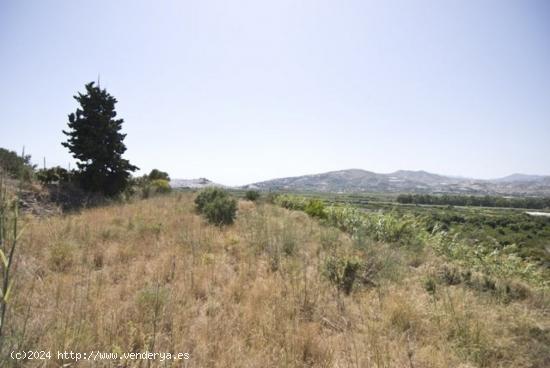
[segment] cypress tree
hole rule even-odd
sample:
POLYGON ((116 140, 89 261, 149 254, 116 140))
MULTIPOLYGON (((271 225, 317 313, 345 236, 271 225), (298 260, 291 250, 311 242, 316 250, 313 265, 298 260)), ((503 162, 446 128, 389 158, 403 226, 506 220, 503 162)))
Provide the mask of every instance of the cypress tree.
POLYGON ((116 119, 115 105, 118 101, 106 91, 98 86, 94 86, 94 81, 85 85, 86 92, 73 96, 80 106, 75 112, 68 115, 68 131, 62 130, 68 137, 67 141, 61 144, 68 149, 76 160, 79 171, 79 181, 83 189, 94 192, 99 192, 109 196, 115 195, 121 192, 127 187, 131 173, 138 168, 122 157, 126 149, 124 142, 125 134, 120 133, 124 119, 116 119))

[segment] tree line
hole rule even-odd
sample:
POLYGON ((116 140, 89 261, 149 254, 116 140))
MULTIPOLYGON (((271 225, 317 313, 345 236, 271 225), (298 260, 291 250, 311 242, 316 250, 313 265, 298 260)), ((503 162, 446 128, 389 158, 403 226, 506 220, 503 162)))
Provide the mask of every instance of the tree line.
POLYGON ((447 205, 458 206, 472 206, 495 207, 515 208, 536 209, 546 209, 550 208, 550 197, 538 197, 512 198, 496 196, 491 196, 441 195, 417 194, 401 194, 396 199, 398 203, 405 204, 447 205))

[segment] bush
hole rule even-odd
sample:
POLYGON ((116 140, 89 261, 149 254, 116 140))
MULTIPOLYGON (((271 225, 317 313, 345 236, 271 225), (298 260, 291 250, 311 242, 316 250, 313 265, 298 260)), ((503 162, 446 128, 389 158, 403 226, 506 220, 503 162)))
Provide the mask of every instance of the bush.
POLYGON ((141 196, 142 199, 146 199, 156 194, 163 194, 171 192, 172 188, 171 189, 169 178, 167 179, 167 174, 157 170, 153 169, 149 175, 145 175, 138 177, 134 177, 130 179, 128 187, 124 190, 127 197, 131 197, 137 194, 141 196))
POLYGON ((148 199, 151 195, 152 191, 152 187, 149 185, 144 185, 146 186, 142 186, 141 191, 141 198, 144 199, 148 199))
POLYGON ((31 157, 32 156, 28 155, 19 156, 16 152, 12 151, 2 148, 0 148, 0 171, 3 170, 7 172, 11 176, 16 178, 20 178, 26 181, 30 180, 32 176, 35 166, 30 163, 31 157))
POLYGON ((42 184, 61 183, 65 182, 69 182, 73 174, 67 170, 59 166, 55 166, 57 167, 53 167, 46 169, 41 169, 36 172, 36 177, 42 184))
POLYGON ((327 277, 329 281, 336 285, 336 287, 347 295, 351 293, 354 284, 361 268, 361 263, 359 259, 355 257, 347 258, 332 257, 332 256, 325 259, 324 269, 323 274, 327 277))
POLYGON ((293 195, 284 194, 282 195, 277 195, 274 200, 275 204, 287 209, 291 210, 295 210, 304 211, 307 202, 305 198, 293 195))
POLYGON ((236 217, 237 205, 236 200, 230 197, 226 191, 218 188, 207 188, 200 192, 195 201, 196 207, 198 212, 203 214, 210 223, 220 226, 223 225, 229 225, 233 223, 236 217))
POLYGON ((245 199, 246 199, 250 201, 255 201, 260 197, 260 193, 258 191, 252 190, 248 190, 245 194, 245 199))
POLYGON ((416 231, 412 220, 404 217, 400 218, 390 213, 386 214, 366 214, 366 228, 370 238, 376 241, 391 243, 398 243, 404 245, 414 244, 416 231))
POLYGON ((152 181, 159 180, 164 180, 169 182, 170 180, 169 174, 166 172, 161 171, 157 169, 152 169, 148 176, 147 174, 148 179, 152 181))
POLYGON ((156 179, 151 181, 151 186, 157 194, 158 193, 167 193, 171 191, 171 188, 168 180, 164 179, 156 179))
POLYGON ((317 199, 311 199, 307 201, 307 202, 304 209, 304 212, 308 214, 309 216, 318 218, 325 219, 327 218, 327 214, 325 210, 325 206, 323 202, 321 200, 317 199))
POLYGON ((211 202, 217 198, 223 198, 228 197, 228 193, 222 189, 218 188, 207 188, 202 190, 201 190, 195 199, 196 210, 200 213, 202 213, 204 208, 206 204, 211 202))
POLYGON ((233 223, 235 219, 236 215, 237 205, 235 200, 231 198, 227 197, 224 198, 218 197, 213 200, 213 201, 206 204, 203 210, 204 215, 210 223, 221 226, 222 225, 229 225, 233 223))
POLYGON ((431 276, 425 279, 423 283, 424 288, 430 295, 434 295, 436 293, 437 287, 437 283, 433 276, 432 278, 431 276))
POLYGON ((366 224, 364 213, 357 208, 347 205, 349 206, 331 206, 326 209, 327 216, 329 224, 337 227, 341 230, 354 236, 364 231, 366 224))

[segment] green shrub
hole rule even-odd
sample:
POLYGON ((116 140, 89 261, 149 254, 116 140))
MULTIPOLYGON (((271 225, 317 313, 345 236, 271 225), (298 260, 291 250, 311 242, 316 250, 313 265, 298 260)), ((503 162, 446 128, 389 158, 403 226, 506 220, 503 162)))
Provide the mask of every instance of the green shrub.
POLYGON ((392 214, 368 214, 355 207, 349 206, 331 206, 323 210, 325 217, 331 225, 335 226, 355 237, 365 236, 376 241, 407 244, 414 242, 414 237, 417 232, 410 220, 403 218, 399 218, 392 214))
POLYGON ((42 169, 38 170, 36 174, 36 178, 43 184, 59 183, 66 182, 70 181, 71 177, 73 174, 67 170, 59 166, 55 166, 57 167, 53 167, 46 169, 42 169))
POLYGON ((484 291, 496 289, 495 280, 521 279, 529 283, 542 287, 547 287, 549 284, 547 276, 542 269, 535 264, 521 258, 514 252, 515 248, 513 245, 504 247, 500 249, 493 249, 482 243, 471 244, 459 237, 459 234, 452 234, 442 231, 440 232, 434 227, 434 234, 431 238, 432 245, 439 254, 443 255, 459 264, 464 268, 473 271, 478 272, 487 277, 487 282, 480 283, 481 287, 484 291))
POLYGON ((207 203, 204 207, 203 212, 208 221, 213 224, 218 225, 229 225, 233 223, 236 217, 237 205, 236 200, 228 197, 217 197, 212 201, 207 203))
POLYGON ((316 199, 307 199, 303 197, 292 195, 286 194, 278 195, 275 199, 275 204, 287 209, 293 210, 297 210, 306 212, 309 216, 325 219, 327 218, 327 213, 323 201, 316 199))
POLYGON ((5 171, 9 175, 15 178, 19 178, 25 181, 29 181, 32 177, 35 166, 30 163, 31 157, 30 155, 25 155, 19 156, 16 152, 12 151, 2 148, 0 148, 0 171, 5 171))
POLYGON ((228 225, 233 223, 236 217, 237 203, 235 199, 231 198, 227 192, 218 188, 207 188, 200 192, 195 201, 196 207, 198 212, 203 214, 210 223, 221 226, 222 225, 228 225))
POLYGON ((323 202, 321 200, 317 199, 311 199, 307 201, 307 202, 304 209, 304 212, 308 214, 309 216, 318 218, 325 219, 327 218, 327 214, 325 210, 325 206, 323 202))
POLYGON ((341 230, 354 236, 364 231, 366 225, 364 213, 357 208, 348 205, 346 206, 329 206, 326 210, 328 222, 332 225, 337 227, 341 230))
POLYGON ((151 181, 151 186, 156 193, 167 193, 171 191, 171 188, 168 180, 164 179, 156 179, 151 181))
POLYGON ((456 285, 461 284, 462 280, 461 274, 458 268, 445 264, 444 264, 439 268, 438 273, 439 279, 444 283, 448 285, 456 285))
POLYGON ((161 171, 157 169, 152 169, 150 173, 147 176, 149 180, 154 181, 159 179, 167 181, 170 181, 169 173, 161 171))
POLYGON ((228 197, 228 193, 222 189, 218 188, 206 188, 201 190, 195 199, 196 210, 200 213, 202 213, 204 208, 206 204, 211 202, 217 198, 224 198, 228 197))
POLYGON ((141 195, 142 199, 146 199, 150 197, 152 192, 152 189, 150 185, 146 185, 141 188, 141 195))
POLYGON ((433 276, 430 276, 426 278, 423 283, 424 288, 430 295, 434 295, 436 293, 437 287, 437 283, 433 276))
POLYGON ((392 214, 378 214, 367 216, 367 225, 369 236, 374 240, 383 242, 407 244, 413 240, 415 231, 411 223, 404 218, 398 218, 392 214))
POLYGON ((249 200, 250 201, 255 201, 260 197, 260 193, 258 191, 254 190, 248 190, 245 194, 245 199, 249 200))
POLYGON ((170 180, 167 173, 153 169, 150 174, 132 178, 129 180, 129 184, 125 190, 125 195, 130 198, 136 194, 140 195, 142 199, 146 199, 156 194, 163 194, 171 192, 170 180))
POLYGON ((347 295, 351 293, 355 282, 361 269, 361 263, 359 259, 355 257, 331 257, 326 258, 323 272, 326 278, 327 277, 329 281, 336 285, 336 287, 347 295))
POLYGON ((303 211, 307 203, 305 198, 293 195, 285 194, 276 196, 275 200, 275 204, 287 209, 303 211))

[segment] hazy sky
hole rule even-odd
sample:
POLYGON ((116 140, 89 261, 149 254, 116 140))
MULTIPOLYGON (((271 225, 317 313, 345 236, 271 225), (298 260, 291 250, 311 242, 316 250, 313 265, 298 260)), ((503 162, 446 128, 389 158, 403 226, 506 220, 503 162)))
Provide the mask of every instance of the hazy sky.
POLYGON ((420 169, 443 174, 488 178, 514 173, 550 174, 550 1, 486 1, 300 1, 296 0, 252 1, 50 1, 0 0, 0 147, 18 150, 24 145, 37 164, 45 155, 48 165, 66 165, 72 158, 61 144, 68 114, 78 107, 72 96, 100 74, 101 85, 118 99, 117 112, 125 121, 127 158, 146 172, 154 167, 167 171, 175 178, 205 177, 226 184, 243 184, 272 178, 350 168, 389 172, 399 169, 420 169))

